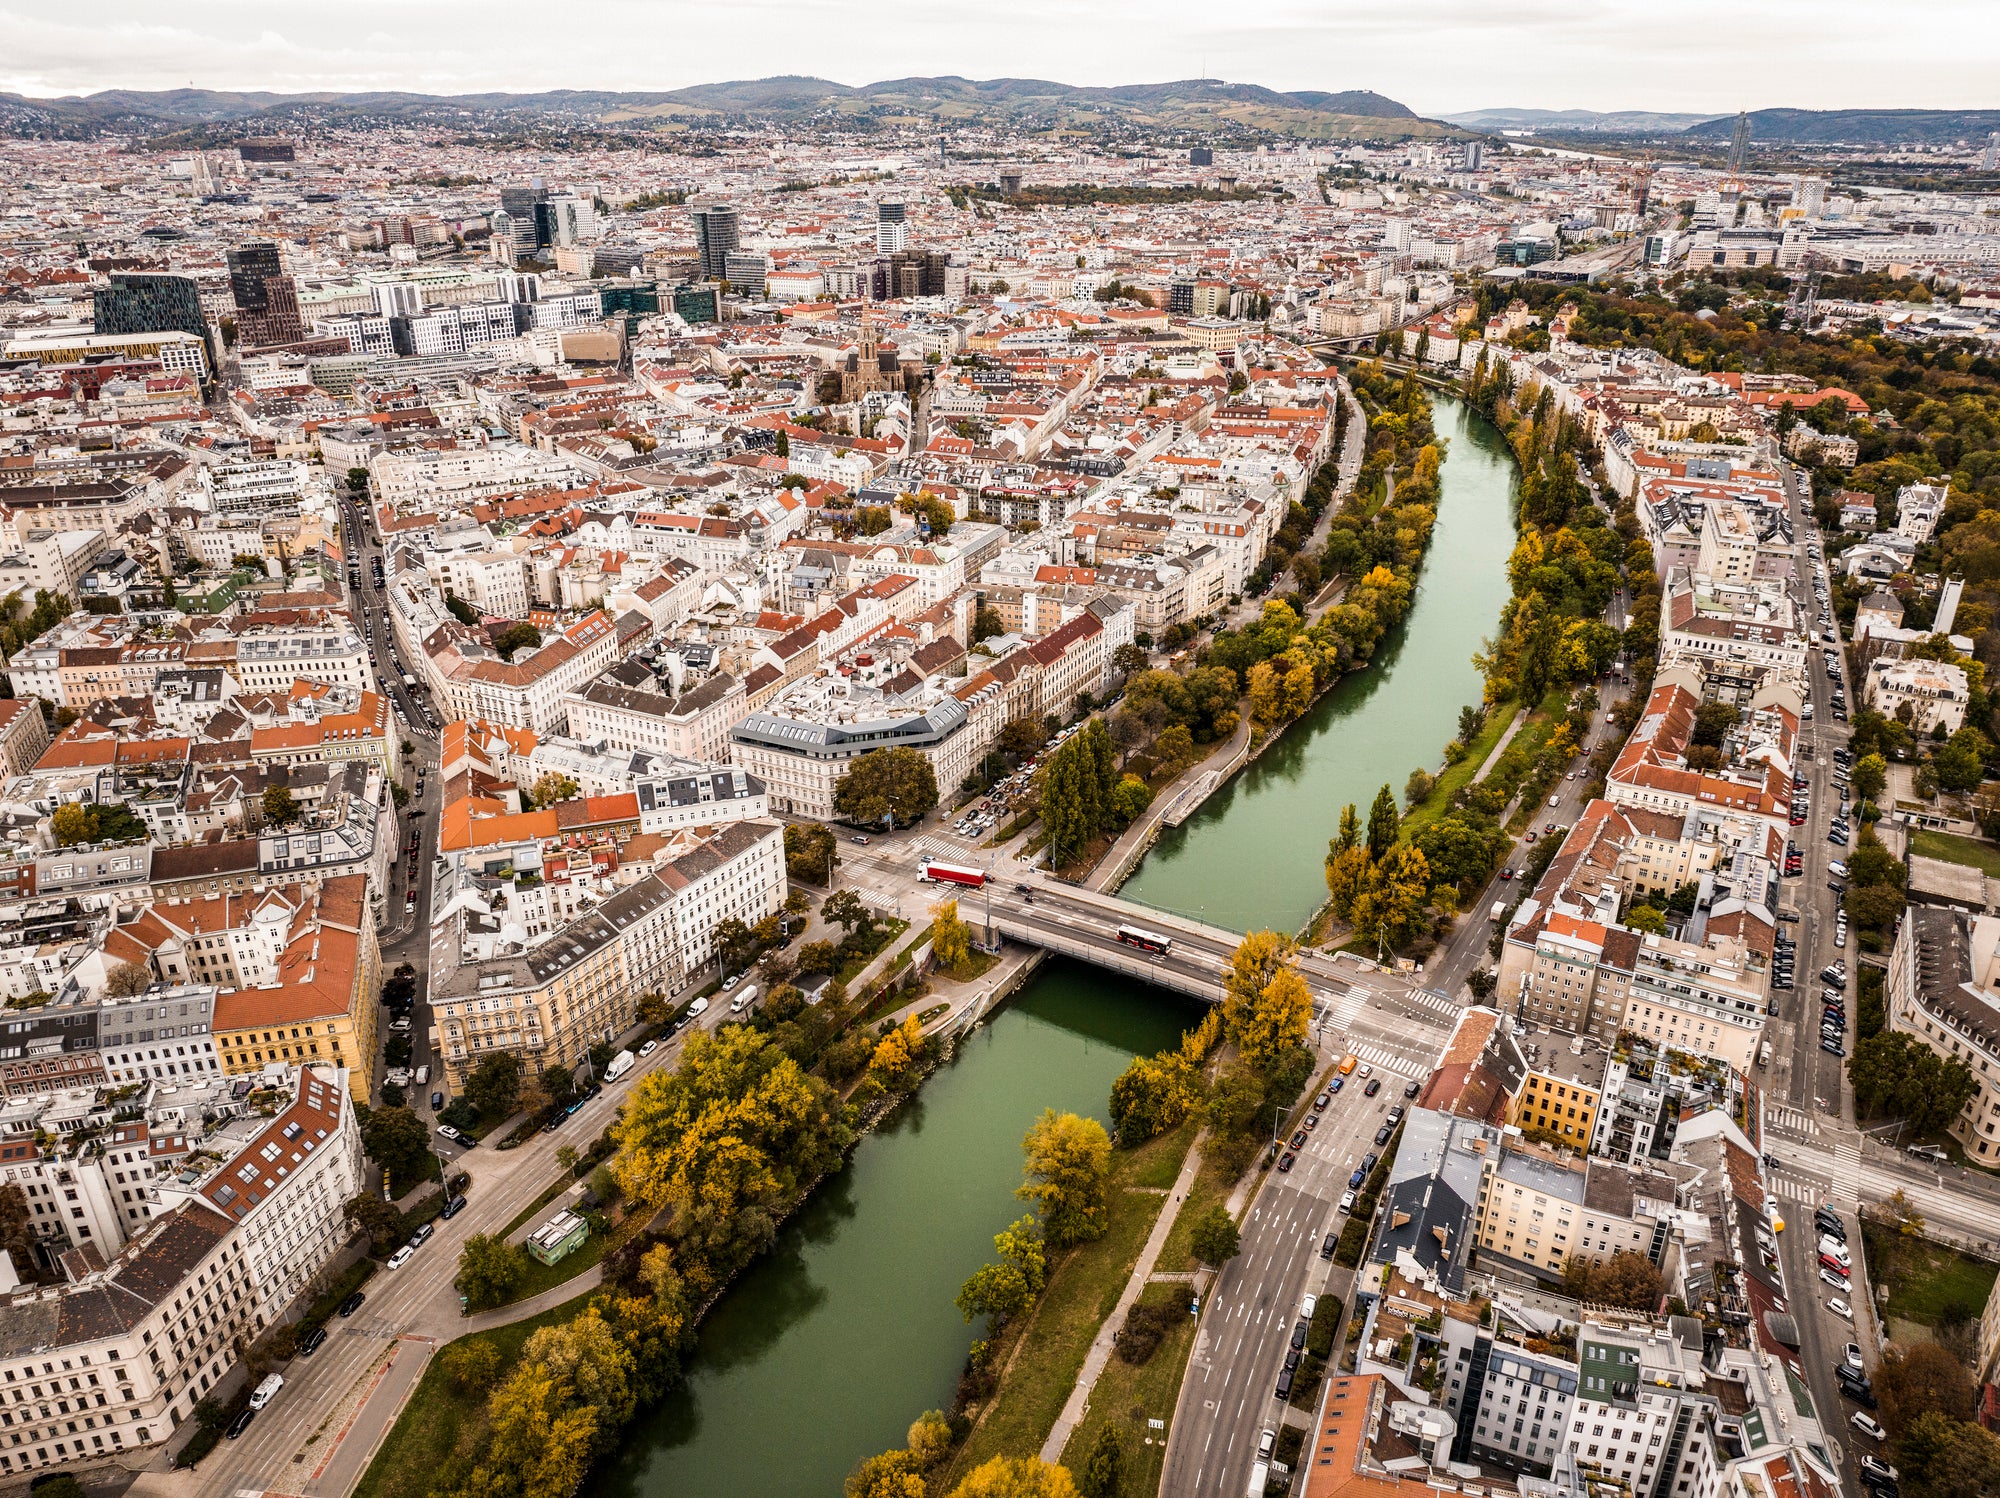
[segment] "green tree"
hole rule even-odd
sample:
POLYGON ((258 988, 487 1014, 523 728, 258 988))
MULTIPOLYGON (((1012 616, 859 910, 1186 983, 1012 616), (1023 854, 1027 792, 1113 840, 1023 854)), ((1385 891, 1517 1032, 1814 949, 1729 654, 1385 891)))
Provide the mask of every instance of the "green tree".
POLYGON ((1956 732, 1934 758, 1939 785, 1943 790, 1956 794, 1969 793, 1978 787, 1984 774, 1986 756, 1991 752, 1991 744, 1977 728, 1967 726, 1956 732))
POLYGON ((1973 1423, 1956 1420, 1936 1409, 1916 1414, 1901 1431, 1896 1448, 1903 1491, 1929 1498, 1990 1498, 2000 1491, 2000 1438, 1973 1423))
POLYGON ((1236 1256, 1241 1246, 1238 1226, 1223 1204, 1218 1202, 1213 1204, 1196 1219, 1191 1230, 1190 1247, 1195 1256, 1203 1262, 1217 1268, 1236 1256))
POLYGON ((530 793, 530 801, 533 809, 545 809, 574 798, 578 795, 580 788, 575 780, 565 775, 552 771, 543 774, 535 782, 530 793))
POLYGON ((866 1458, 850 1473, 843 1486, 843 1498, 925 1498, 925 1484, 919 1460, 911 1450, 898 1448, 866 1458))
POLYGON ((938 787, 930 761, 913 749, 897 747, 876 750, 859 757, 835 785, 834 806, 837 813, 849 821, 866 825, 884 824, 892 819, 896 824, 908 826, 938 806, 938 787))
POLYGON ((756 936, 740 918, 727 917, 715 925, 711 936, 712 946, 725 972, 739 972, 746 968, 754 957, 757 947, 756 936))
POLYGON ((1076 1486, 1081 1498, 1117 1498, 1123 1471, 1124 1446, 1122 1433, 1116 1424, 1108 1422, 1100 1426, 1076 1480, 1076 1486))
POLYGON ((486 1337, 473 1337, 449 1343, 439 1357, 439 1365, 444 1374, 462 1394, 479 1395, 489 1391, 500 1371, 501 1359, 497 1347, 486 1337))
POLYGON ((481 617, 478 611, 448 589, 445 593, 445 602, 448 610, 460 622, 470 628, 478 629, 481 617))
POLYGON ((1016 1194, 1036 1204, 1046 1240, 1052 1247, 1063 1248, 1102 1236, 1107 1223, 1106 1193, 1109 1171, 1110 1141, 1103 1127, 1095 1119, 1046 1109, 1023 1139, 1025 1181, 1016 1194))
POLYGON ((493 648, 503 659, 511 662, 516 653, 524 649, 532 651, 540 647, 543 638, 539 629, 531 623, 523 621, 514 623, 493 638, 493 648))
POLYGON ((1400 816, 1392 788, 1386 782, 1378 792, 1368 817, 1367 846, 1372 859, 1379 861, 1396 842, 1400 831, 1400 816))
POLYGON ((1878 798, 1886 785, 1887 761, 1878 753, 1871 753, 1863 756, 1854 764, 1850 778, 1850 785, 1857 798, 1872 801, 1878 798))
POLYGON ((486 1053, 467 1076, 464 1091, 466 1098, 477 1108, 484 1119, 496 1123, 510 1117, 517 1107, 523 1080, 524 1066, 518 1054, 505 1051, 494 1051, 486 1053))
POLYGON ((298 819, 301 813, 300 808, 291 790, 287 786, 273 784, 266 787, 262 797, 262 812, 265 825, 273 827, 282 827, 290 825, 298 819))
POLYGON ((1666 930, 1664 913, 1650 904, 1637 904, 1629 908, 1622 923, 1630 930, 1657 935, 1664 935, 1666 930))
POLYGON ((393 1251, 403 1238, 404 1217, 399 1209, 372 1192, 365 1192, 348 1200, 344 1206, 344 1218, 354 1228, 369 1235, 372 1253, 382 1257, 393 1251))
POLYGON ((98 815, 88 804, 78 801, 68 801, 57 807, 51 818, 51 829, 59 846, 71 846, 92 842, 97 838, 99 823, 98 815))
POLYGON ((994 1238, 998 1259, 974 1274, 962 1287, 956 1302, 968 1323, 980 1315, 989 1319, 988 1336, 1010 1319, 1027 1311, 1046 1284, 1046 1260, 1044 1242, 1039 1226, 1031 1216, 1018 1220, 994 1238))
POLYGON ((541 1089, 556 1106, 563 1106, 576 1091, 576 1081, 573 1068, 559 1063, 554 1063, 544 1067, 538 1078, 541 1089))
POLYGON ((470 1309, 480 1310, 502 1305, 509 1300, 527 1273, 529 1260, 524 1249, 499 1237, 485 1234, 473 1234, 462 1247, 454 1285, 465 1296, 470 1309))
POLYGON ((1407 808, 1414 809, 1429 797, 1435 784, 1435 778, 1426 770, 1420 767, 1412 770, 1406 780, 1404 791, 1404 801, 1407 808))
POLYGON ((422 1121, 407 1107, 384 1107, 373 1110, 361 1126, 363 1144, 369 1156, 381 1166, 395 1195, 400 1195, 426 1175, 426 1160, 429 1154, 429 1133, 422 1121))
POLYGON ((1119 827, 1129 826, 1143 814, 1151 802, 1152 793, 1144 781, 1133 775, 1124 775, 1112 791, 1109 810, 1112 823, 1119 827))

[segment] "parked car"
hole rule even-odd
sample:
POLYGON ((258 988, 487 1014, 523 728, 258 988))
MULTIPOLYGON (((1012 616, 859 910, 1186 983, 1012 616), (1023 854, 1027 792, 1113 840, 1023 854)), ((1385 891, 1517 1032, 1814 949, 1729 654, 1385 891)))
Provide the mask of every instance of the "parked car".
POLYGON ((1292 1151, 1286 1151, 1278 1161, 1277 1168, 1280 1173, 1290 1172, 1297 1158, 1292 1151))
POLYGON ((386 1268, 392 1271, 403 1267, 414 1255, 415 1249, 407 1244, 393 1252, 387 1262, 386 1268))
POLYGON ((301 1357, 309 1357, 325 1342, 327 1335, 325 1328, 321 1326, 313 1329, 298 1345, 297 1355, 301 1357))
POLYGON ((357 1290, 348 1295, 341 1303, 337 1309, 337 1314, 343 1318, 351 1317, 367 1299, 362 1291, 357 1290))
POLYGON ((240 1437, 256 1417, 257 1409, 247 1407, 230 1423, 225 1432, 227 1439, 234 1441, 240 1437))
POLYGON ((1857 1412, 1850 1416, 1849 1424, 1861 1434, 1879 1442, 1886 1438, 1886 1430, 1867 1413, 1857 1412))
POLYGON ((1338 1211, 1343 1214, 1351 1213, 1357 1200, 1357 1193, 1351 1189, 1343 1193, 1338 1204, 1338 1211))

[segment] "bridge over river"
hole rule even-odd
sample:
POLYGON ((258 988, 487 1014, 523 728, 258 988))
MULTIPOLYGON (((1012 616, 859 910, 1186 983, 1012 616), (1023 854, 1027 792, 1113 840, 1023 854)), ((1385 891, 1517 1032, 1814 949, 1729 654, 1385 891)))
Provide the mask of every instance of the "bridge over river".
MULTIPOLYGON (((961 901, 961 914, 997 937, 1050 951, 1212 1003, 1224 998, 1226 976, 1242 934, 1043 877, 1026 884, 992 880, 978 893, 967 891, 961 901), (1168 950, 1158 954, 1119 940, 1118 929, 1130 926, 1168 939, 1168 950)), ((1432 1071, 1459 1013, 1459 1005, 1412 979, 1348 954, 1333 955, 1302 949, 1296 966, 1313 993, 1317 1036, 1331 1047, 1337 1034, 1353 1037, 1349 1049, 1409 1076, 1432 1071)))

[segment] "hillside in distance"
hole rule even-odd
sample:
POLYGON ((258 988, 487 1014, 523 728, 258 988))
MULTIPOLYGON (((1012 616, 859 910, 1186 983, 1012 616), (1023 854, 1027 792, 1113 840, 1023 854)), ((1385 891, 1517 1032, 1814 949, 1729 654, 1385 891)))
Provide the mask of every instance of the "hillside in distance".
MULTIPOLYGON (((2000 127, 2000 110, 1847 110, 1819 111, 1777 108, 1750 112, 1752 141, 1770 144, 1819 145, 1941 145, 1959 141, 1978 142, 2000 127)), ((1685 131, 1693 139, 1727 142, 1734 127, 1734 116, 1708 120, 1685 131)))
POLYGON ((152 134, 201 128, 219 135, 412 123, 495 130, 566 126, 685 129, 724 123, 815 124, 839 129, 971 125, 1036 130, 1147 129, 1370 139, 1447 136, 1460 133, 1448 125, 1422 118, 1398 102, 1367 90, 1282 92, 1257 85, 1205 79, 1089 88, 1035 79, 904 78, 855 87, 812 77, 785 76, 699 85, 663 92, 572 90, 444 96, 401 92, 284 94, 188 89, 159 91, 111 90, 86 96, 36 98, 0 93, 0 131, 25 135, 85 136, 111 132, 152 134))
POLYGON ((1623 134, 1647 134, 1679 132, 1712 118, 1708 114, 1657 112, 1632 110, 1605 112, 1577 109, 1490 108, 1446 114, 1441 119, 1470 129, 1494 131, 1519 130, 1545 130, 1623 134))

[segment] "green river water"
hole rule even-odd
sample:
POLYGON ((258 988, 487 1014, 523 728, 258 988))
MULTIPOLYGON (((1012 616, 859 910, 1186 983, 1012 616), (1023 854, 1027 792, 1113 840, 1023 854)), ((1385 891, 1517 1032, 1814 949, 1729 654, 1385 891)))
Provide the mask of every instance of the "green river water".
MULTIPOLYGON (((708 1498, 740 1493, 832 1498, 858 1459, 899 1444, 917 1413, 948 1404, 972 1334, 952 1303, 960 1283, 991 1256, 993 1234, 1019 1216, 1020 1138, 1045 1106, 1106 1117, 1109 1086, 1131 1057, 1170 1045, 1200 1014, 1192 1000, 1055 960, 970 1039, 891 1121, 859 1143, 849 1168, 822 1188, 704 1320, 685 1387, 635 1424, 620 1459, 590 1485, 617 1498, 708 1498)), ((1436 531, 1410 618, 1363 675, 1337 686, 1272 750, 1152 852, 1124 893, 1231 927, 1297 928, 1321 900, 1320 863, 1344 801, 1365 806, 1385 779, 1399 790, 1411 767, 1434 766, 1462 704, 1477 700, 1480 682, 1469 658, 1495 623, 1507 592, 1504 563, 1512 545, 1513 462, 1498 434, 1450 397, 1436 397, 1436 428, 1450 440, 1436 531)))

